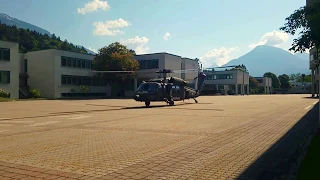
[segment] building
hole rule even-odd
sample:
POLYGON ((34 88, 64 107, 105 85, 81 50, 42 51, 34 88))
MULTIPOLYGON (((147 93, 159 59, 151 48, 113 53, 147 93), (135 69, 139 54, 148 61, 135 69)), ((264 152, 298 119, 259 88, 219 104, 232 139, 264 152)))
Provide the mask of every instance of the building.
POLYGON ((204 71, 207 77, 206 78, 205 83, 204 90, 208 91, 212 90, 213 91, 218 91, 223 93, 224 94, 233 94, 237 95, 239 94, 243 95, 245 94, 249 95, 249 73, 241 70, 237 70, 217 71, 211 71, 207 70, 205 71, 204 71))
POLYGON ((7 90, 10 94, 10 98, 21 98, 28 95, 30 89, 37 89, 41 92, 41 97, 52 98, 74 97, 87 96, 110 96, 111 92, 111 87, 102 82, 98 82, 94 77, 94 74, 91 68, 92 61, 95 56, 90 55, 65 51, 53 49, 29 52, 25 53, 19 53, 19 44, 10 42, 0 41, 1 53, 2 60, 0 62, 1 81, 0 88, 7 90), (89 87, 89 92, 81 92, 81 86, 83 85, 89 87))
POLYGON ((310 94, 311 92, 311 84, 313 83, 309 82, 290 82, 291 87, 288 91, 288 93, 293 94, 310 94))
POLYGON ((259 83, 258 82, 258 87, 263 87, 264 89, 264 93, 267 94, 271 94, 273 92, 272 85, 272 78, 268 77, 254 77, 259 83))
POLYGON ((10 97, 13 98, 19 98, 19 83, 20 63, 19 44, 11 42, 0 41, 0 89, 2 89, 10 93, 10 97))
POLYGON ((312 48, 309 52, 309 57, 310 61, 309 62, 309 68, 311 71, 311 92, 313 98, 315 95, 319 96, 319 78, 320 80, 319 73, 319 59, 318 54, 316 48, 312 48))
MULTIPOLYGON (((162 69, 180 70, 193 69, 199 69, 198 60, 194 59, 187 58, 172 54, 163 52, 161 53, 143 54, 139 55, 135 55, 135 59, 139 62, 140 68, 137 74, 138 78, 138 83, 144 80, 154 78, 159 76, 160 75, 155 72, 162 69)), ((195 82, 194 78, 198 76, 198 71, 194 70, 196 71, 185 72, 171 73, 170 76, 178 77, 184 79, 189 82, 189 86, 194 86, 195 82)))

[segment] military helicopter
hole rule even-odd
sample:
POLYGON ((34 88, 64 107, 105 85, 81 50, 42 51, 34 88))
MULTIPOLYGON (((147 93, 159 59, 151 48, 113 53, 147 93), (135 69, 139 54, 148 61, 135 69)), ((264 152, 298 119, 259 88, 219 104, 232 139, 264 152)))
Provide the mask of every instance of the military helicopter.
POLYGON ((177 77, 167 77, 167 74, 173 73, 177 73, 177 71, 166 69, 155 72, 163 75, 163 78, 157 78, 144 81, 140 84, 136 91, 134 96, 134 100, 144 102, 147 107, 149 107, 151 102, 165 102, 171 106, 173 106, 175 101, 183 101, 186 99, 193 99, 197 104, 198 102, 196 99, 200 94, 203 88, 204 82, 206 76, 203 72, 199 72, 198 77, 194 78, 198 80, 198 84, 196 89, 187 86, 187 81, 177 77))
MULTIPOLYGON (((164 69, 154 72, 160 74, 160 76, 156 78, 148 80, 143 81, 136 90, 133 98, 135 101, 144 102, 147 107, 149 107, 151 102, 166 102, 168 105, 173 106, 175 101, 183 101, 187 99, 194 99, 195 103, 199 103, 196 99, 200 94, 203 88, 206 76, 203 72, 198 69, 176 70, 176 71, 168 69, 164 69), (174 73, 189 72, 195 71, 198 72, 198 77, 195 77, 194 80, 198 79, 197 88, 195 89, 187 86, 187 82, 183 79, 176 77, 168 77, 167 74, 174 73)), ((95 71, 101 73, 126 73, 124 72, 131 73, 136 71, 95 71)))

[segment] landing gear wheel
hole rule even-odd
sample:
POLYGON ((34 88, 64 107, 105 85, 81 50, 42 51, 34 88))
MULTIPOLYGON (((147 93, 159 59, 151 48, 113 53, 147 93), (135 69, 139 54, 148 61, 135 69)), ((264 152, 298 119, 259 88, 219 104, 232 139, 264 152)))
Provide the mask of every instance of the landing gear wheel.
POLYGON ((171 106, 175 105, 174 104, 174 101, 170 101, 169 104, 171 106))
POLYGON ((150 102, 145 102, 146 107, 149 107, 150 106, 150 102))

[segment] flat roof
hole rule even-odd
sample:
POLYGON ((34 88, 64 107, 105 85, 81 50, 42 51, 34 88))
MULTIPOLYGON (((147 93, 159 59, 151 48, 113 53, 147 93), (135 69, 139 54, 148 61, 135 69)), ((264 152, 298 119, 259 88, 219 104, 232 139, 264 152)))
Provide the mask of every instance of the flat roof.
POLYGON ((188 59, 196 61, 194 60, 196 59, 192 59, 190 58, 184 57, 177 55, 165 52, 160 52, 156 53, 150 53, 144 54, 134 55, 137 56, 141 56, 150 55, 165 54, 173 56, 179 57, 183 59, 188 59))
POLYGON ((28 51, 27 53, 31 52, 35 52, 48 51, 57 51, 68 52, 78 54, 85 55, 94 56, 96 56, 91 54, 85 53, 83 53, 71 51, 56 49, 50 48, 52 49, 38 50, 32 51, 28 51))
POLYGON ((19 44, 19 42, 12 41, 4 40, 0 40, 1 41, 8 43, 12 43, 19 44))

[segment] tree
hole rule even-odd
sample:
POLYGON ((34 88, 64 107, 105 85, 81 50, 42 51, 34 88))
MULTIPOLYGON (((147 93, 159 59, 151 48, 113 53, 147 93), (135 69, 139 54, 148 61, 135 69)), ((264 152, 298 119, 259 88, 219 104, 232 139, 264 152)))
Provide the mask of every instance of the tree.
POLYGON ((289 81, 290 79, 288 75, 284 74, 280 75, 279 74, 278 78, 280 82, 280 88, 284 90, 287 90, 291 87, 289 81))
MULTIPOLYGON (((100 71, 137 71, 139 68, 139 64, 137 60, 135 60, 131 50, 126 47, 118 42, 115 42, 98 50, 98 53, 94 59, 92 68, 95 70, 100 71)), ((109 82, 110 83, 124 83, 126 79, 130 79, 134 74, 135 73, 101 73, 98 77, 105 81, 109 82)))
POLYGON ((269 72, 268 72, 264 74, 264 77, 268 77, 272 79, 272 87, 275 88, 280 88, 280 84, 281 85, 279 80, 277 76, 273 73, 269 72))
POLYGON ((249 85, 250 89, 254 89, 259 87, 258 86, 259 82, 254 78, 255 77, 249 76, 249 85))
POLYGON ((67 42, 62 42, 54 33, 51 37, 46 34, 39 34, 41 33, 35 31, 31 31, 28 29, 17 28, 16 26, 11 26, 4 24, 0 24, 0 40, 12 41, 20 43, 19 44, 19 48, 20 52, 25 53, 29 51, 40 50, 52 49, 56 49, 70 51, 80 53, 87 54, 87 51, 81 50, 83 49, 77 47, 72 44, 67 42))
POLYGON ((284 24, 285 25, 279 29, 291 35, 295 35, 298 29, 302 29, 300 33, 298 38, 293 40, 292 46, 289 50, 291 51, 298 52, 298 51, 303 52, 307 49, 310 49, 314 47, 319 48, 320 38, 320 2, 316 1, 318 2, 315 2, 310 5, 301 7, 288 17, 284 20, 288 21, 284 24))

